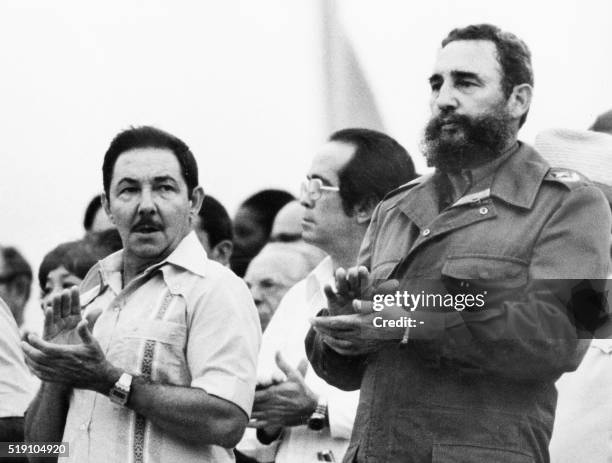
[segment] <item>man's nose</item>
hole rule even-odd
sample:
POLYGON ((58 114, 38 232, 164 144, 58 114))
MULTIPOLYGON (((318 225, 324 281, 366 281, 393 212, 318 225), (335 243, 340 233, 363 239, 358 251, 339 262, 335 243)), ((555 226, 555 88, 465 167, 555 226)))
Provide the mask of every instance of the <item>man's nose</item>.
POLYGON ((261 304, 263 300, 262 297, 262 293, 258 287, 257 285, 254 285, 250 288, 251 290, 252 297, 257 308, 261 304))
POLYGON ((455 109, 458 105, 458 101, 456 97, 456 93, 454 88, 449 84, 445 83, 441 85, 438 91, 434 96, 433 100, 433 104, 438 111, 443 112, 455 109))
POLYGON ((306 192, 302 191, 299 198, 300 204, 304 207, 308 208, 312 208, 314 205, 314 201, 310 199, 309 194, 306 192))
POLYGON ((141 193, 138 210, 139 214, 144 215, 149 215, 155 212, 156 208, 152 190, 144 187, 141 193))

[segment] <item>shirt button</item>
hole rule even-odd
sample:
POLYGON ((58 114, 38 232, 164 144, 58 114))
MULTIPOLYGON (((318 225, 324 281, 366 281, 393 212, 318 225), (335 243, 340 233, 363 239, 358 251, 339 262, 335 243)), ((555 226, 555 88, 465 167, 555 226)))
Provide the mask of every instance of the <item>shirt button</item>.
POLYGON ((479 213, 482 215, 486 215, 488 212, 488 208, 486 207, 482 207, 479 209, 479 213))
POLYGON ((432 231, 428 228, 427 228, 423 230, 422 233, 423 236, 428 236, 431 232, 432 231))
POLYGON ((87 424, 85 423, 86 424, 81 424, 79 427, 80 430, 83 431, 87 430, 87 424))
POLYGON ((178 285, 174 285, 172 289, 174 290, 172 291, 176 291, 175 292, 180 290, 181 288, 181 286, 177 284, 178 285))

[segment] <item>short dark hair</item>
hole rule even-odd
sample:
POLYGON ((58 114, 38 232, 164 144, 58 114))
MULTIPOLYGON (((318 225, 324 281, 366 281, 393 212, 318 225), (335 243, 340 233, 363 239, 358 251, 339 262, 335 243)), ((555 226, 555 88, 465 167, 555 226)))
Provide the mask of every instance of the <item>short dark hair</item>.
POLYGON ((5 266, 8 270, 8 277, 12 283, 19 279, 24 279, 27 283, 23 286, 27 288, 26 293, 26 299, 29 298, 31 282, 32 282, 33 276, 32 270, 30 265, 19 251, 19 250, 12 246, 8 246, 6 247, 0 246, 0 250, 5 266))
POLYGON ((65 243, 61 244, 45 255, 38 272, 38 279, 40 288, 44 290, 48 275, 53 270, 62 266, 69 272, 81 279, 85 277, 90 268, 100 260, 106 257, 112 253, 122 248, 121 237, 116 229, 110 229, 104 231, 90 234, 80 240, 65 243))
POLYGON ((369 200, 379 201, 390 191, 415 178, 416 174, 412 160, 404 147, 391 137, 378 131, 362 128, 347 128, 334 133, 329 137, 329 141, 346 143, 355 146, 355 154, 339 172, 339 180, 340 194, 344 211, 348 215, 352 215, 354 206, 369 200))
POLYGON ((274 219, 279 210, 285 205, 296 199, 293 195, 287 191, 276 189, 265 189, 254 194, 245 200, 240 207, 244 207, 249 208, 255 212, 257 222, 265 231, 268 238, 272 229, 274 219))
POLYGON ((207 194, 204 198, 202 205, 198 214, 201 220, 199 225, 201 229, 207 233, 210 247, 214 247, 223 240, 233 240, 232 222, 228 213, 224 206, 216 199, 207 194))
POLYGON ((194 156, 185 142, 173 135, 152 126, 141 126, 139 127, 133 127, 121 132, 115 136, 105 154, 102 168, 103 176, 103 184, 105 193, 109 198, 109 191, 113 173, 114 166, 119 156, 123 153, 132 149, 147 148, 167 149, 173 152, 177 159, 180 165, 182 174, 187 186, 188 192, 188 196, 191 197, 193 191, 198 185, 198 167, 194 156))
POLYGON ((87 207, 85 213, 83 223, 84 228, 86 231, 90 231, 92 227, 95 217, 98 212, 102 207, 102 195, 97 195, 92 198, 87 207))
MULTIPOLYGON (((498 61, 502 71, 502 89, 506 98, 510 96, 515 86, 526 83, 532 86, 534 85, 534 79, 531 61, 531 53, 525 42, 512 33, 502 30, 498 27, 490 24, 478 24, 454 29, 442 40, 442 48, 453 41, 472 40, 485 40, 493 42, 496 48, 498 61)), ((523 125, 527 116, 527 112, 520 118, 519 127, 523 125)))

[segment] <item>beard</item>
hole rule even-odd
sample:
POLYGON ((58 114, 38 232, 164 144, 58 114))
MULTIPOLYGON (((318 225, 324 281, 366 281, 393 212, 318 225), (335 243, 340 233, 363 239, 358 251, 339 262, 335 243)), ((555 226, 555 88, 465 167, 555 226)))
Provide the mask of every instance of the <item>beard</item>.
POLYGON ((477 117, 472 117, 446 112, 431 118, 426 127, 422 144, 422 148, 429 167, 433 167, 444 172, 457 172, 463 169, 476 167, 500 157, 514 135, 513 121, 505 108, 500 105, 490 112, 477 117))

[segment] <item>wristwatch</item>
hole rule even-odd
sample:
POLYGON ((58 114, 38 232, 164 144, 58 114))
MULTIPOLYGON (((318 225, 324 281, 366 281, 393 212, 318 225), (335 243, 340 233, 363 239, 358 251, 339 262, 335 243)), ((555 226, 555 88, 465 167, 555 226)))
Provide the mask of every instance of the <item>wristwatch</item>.
POLYGON ((125 406, 128 402, 130 391, 131 391, 132 375, 127 373, 123 373, 119 379, 109 391, 109 397, 111 401, 120 405, 125 406))
POLYGON ((327 420, 327 413, 328 409, 327 404, 327 400, 323 396, 319 396, 318 402, 315 410, 309 418, 307 422, 307 425, 309 429, 317 431, 323 429, 327 420))

